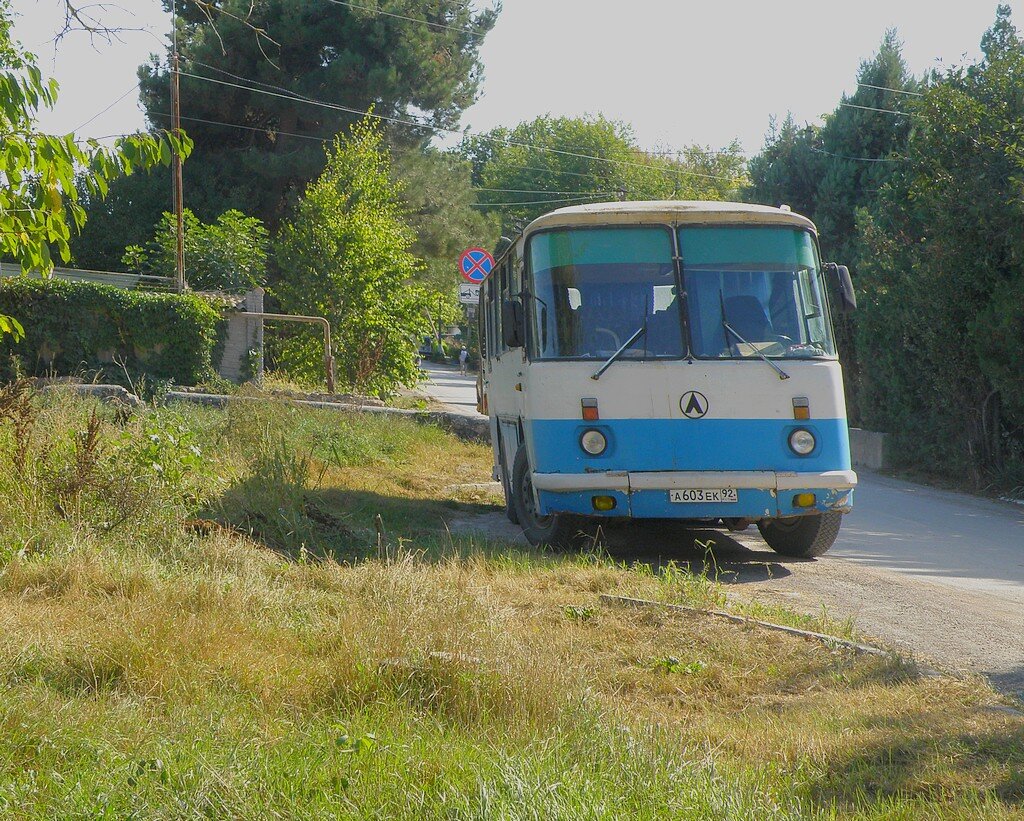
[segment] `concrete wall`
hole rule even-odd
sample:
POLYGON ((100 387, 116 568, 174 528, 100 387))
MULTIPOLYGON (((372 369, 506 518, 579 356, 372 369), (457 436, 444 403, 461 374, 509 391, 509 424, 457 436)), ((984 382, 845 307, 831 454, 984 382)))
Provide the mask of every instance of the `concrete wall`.
MULTIPOLYGON (((229 317, 227 334, 221 359, 217 367, 218 375, 238 384, 246 377, 259 381, 263 374, 263 320, 234 315, 229 317), (255 366, 248 374, 247 361, 250 351, 257 351, 255 366)), ((263 312, 264 292, 263 288, 257 288, 247 294, 236 306, 237 311, 256 312, 263 312)))
POLYGON ((853 465, 876 470, 882 469, 888 466, 887 447, 887 434, 864 430, 859 428, 849 428, 851 455, 853 465))

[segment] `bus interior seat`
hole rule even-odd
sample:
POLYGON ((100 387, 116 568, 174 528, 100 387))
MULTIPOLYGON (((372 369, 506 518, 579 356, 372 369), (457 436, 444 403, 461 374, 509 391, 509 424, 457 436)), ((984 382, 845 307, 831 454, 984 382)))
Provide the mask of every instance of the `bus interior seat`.
POLYGON ((773 334, 772 324, 764 305, 756 296, 748 295, 739 295, 729 297, 724 300, 725 315, 730 326, 748 342, 761 342, 772 338, 773 334))

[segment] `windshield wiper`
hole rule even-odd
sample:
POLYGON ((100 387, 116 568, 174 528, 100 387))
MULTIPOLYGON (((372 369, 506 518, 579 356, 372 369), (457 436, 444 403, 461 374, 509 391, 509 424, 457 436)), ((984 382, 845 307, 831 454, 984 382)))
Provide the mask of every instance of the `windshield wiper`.
POLYGON ((597 372, 592 375, 592 380, 599 380, 605 371, 632 345, 642 336, 646 334, 647 330, 646 317, 645 321, 615 353, 613 353, 597 372))
POLYGON ((773 369, 778 375, 781 381, 791 378, 777 364, 768 359, 760 349, 746 340, 734 329, 729 324, 726 317, 723 292, 720 289, 720 306, 722 326, 725 332, 726 342, 727 347, 729 347, 728 334, 730 333, 743 344, 747 345, 753 350, 755 354, 773 369))
MULTIPOLYGON (((650 308, 645 295, 644 315, 642 324, 630 337, 602 366, 591 378, 595 380, 599 380, 601 376, 624 352, 640 338, 646 335, 648 327, 648 321, 650 314, 650 308)), ((646 342, 645 347, 644 355, 646 358, 646 342)))

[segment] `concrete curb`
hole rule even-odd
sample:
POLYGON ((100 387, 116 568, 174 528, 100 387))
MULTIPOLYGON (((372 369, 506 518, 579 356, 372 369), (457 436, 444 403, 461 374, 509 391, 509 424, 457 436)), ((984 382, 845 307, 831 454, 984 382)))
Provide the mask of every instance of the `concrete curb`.
POLYGON ((360 413, 409 418, 422 423, 434 424, 466 441, 490 444, 490 431, 489 420, 482 416, 478 418, 459 413, 444 411, 422 411, 410 409, 383 407, 353 403, 223 395, 173 391, 166 394, 166 400, 222 408, 232 402, 247 401, 263 401, 349 413, 360 413))
POLYGON ((833 636, 763 621, 718 610, 708 610, 680 605, 661 603, 647 600, 603 594, 598 597, 603 604, 623 607, 661 609, 693 615, 713 616, 739 624, 758 627, 817 641, 830 646, 840 646, 850 649, 859 654, 866 654, 892 658, 895 654, 877 647, 833 636))
POLYGON ((120 385, 67 383, 46 384, 40 389, 40 393, 44 395, 52 393, 69 392, 84 397, 94 397, 104 402, 118 404, 132 408, 142 407, 146 404, 136 395, 120 385))

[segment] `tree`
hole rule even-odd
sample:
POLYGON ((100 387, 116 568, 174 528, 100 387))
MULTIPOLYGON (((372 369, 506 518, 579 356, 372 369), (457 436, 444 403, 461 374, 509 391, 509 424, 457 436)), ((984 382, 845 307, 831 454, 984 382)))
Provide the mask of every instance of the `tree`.
MULTIPOLYGON (((751 185, 744 195, 750 201, 773 205, 788 204, 795 210, 813 219, 819 230, 824 256, 849 265, 856 280, 862 264, 860 253, 864 245, 855 241, 857 235, 856 216, 858 209, 869 207, 906 160, 905 153, 913 119, 914 102, 923 86, 911 76, 901 55, 901 44, 894 30, 888 30, 883 37, 877 53, 859 66, 856 91, 850 96, 844 95, 823 126, 798 128, 790 115, 778 129, 773 123, 763 151, 749 162, 751 185)), ((836 327, 839 346, 845 361, 847 403, 851 419, 860 422, 862 364, 856 341, 856 316, 843 315, 836 327)))
POLYGON ((790 112, 779 127, 773 119, 762 151, 752 158, 748 165, 750 184, 743 196, 749 201, 773 206, 787 204, 798 213, 813 217, 817 207, 819 183, 823 172, 825 157, 816 147, 820 142, 819 129, 813 126, 798 127, 790 112))
MULTIPOLYGON (((69 243, 73 229, 80 229, 86 218, 75 179, 93 197, 103 197, 113 179, 162 163, 169 164, 175 150, 186 156, 192 144, 186 138, 169 135, 135 135, 119 139, 113 147, 106 147, 94 140, 79 141, 72 135, 48 135, 35 129, 39 107, 53 108, 59 91, 55 80, 44 81, 33 56, 12 42, 9 2, 0 0, 0 130, 3 134, 0 153, 0 255, 17 260, 24 271, 51 272, 53 265, 53 250, 65 262, 72 258, 69 243)), ((20 327, 8 317, 0 322, 0 332, 17 332, 20 327)))
MULTIPOLYGON (((423 312, 424 290, 413 282, 421 265, 411 251, 416 237, 403 219, 400 192, 391 177, 390 156, 379 124, 367 118, 336 139, 327 152, 326 166, 319 178, 307 187, 291 218, 282 224, 276 242, 276 260, 284 275, 272 291, 287 312, 325 316, 330 320, 337 341, 339 377, 357 390, 380 395, 390 394, 399 386, 416 384, 420 375, 413 358, 415 339, 429 329, 423 312)), ((302 337, 292 337, 285 345, 284 356, 299 374, 316 377, 320 356, 302 337)))
MULTIPOLYGON (((184 209, 184 248, 186 281, 192 289, 241 293, 266 283, 269 236, 261 221, 235 210, 226 211, 211 224, 204 224, 188 209, 184 209)), ((123 262, 128 268, 148 274, 169 277, 174 275, 177 252, 177 223, 174 214, 165 212, 154 237, 147 247, 132 245, 125 248, 123 262)))
POLYGON ((81 268, 104 271, 117 271, 128 270, 122 261, 126 246, 134 245, 143 246, 152 239, 155 228, 161 221, 163 213, 173 209, 170 173, 160 173, 161 168, 137 173, 113 181, 105 196, 93 196, 80 178, 77 184, 81 204, 87 215, 87 221, 71 242, 74 266, 81 268))
POLYGON ((471 170, 468 163, 451 154, 428 148, 395 149, 393 175, 401 190, 400 197, 403 204, 403 219, 415 233, 416 238, 411 248, 412 253, 424 263, 415 276, 415 281, 430 293, 429 312, 433 322, 448 324, 458 321, 462 314, 457 298, 458 275, 456 265, 459 254, 468 247, 493 248, 497 242, 501 230, 497 216, 483 214, 477 206, 476 195, 471 184, 471 170))
POLYGON ((1024 401, 1019 366, 1024 337, 1024 197, 1024 143, 1021 139, 1024 116, 1024 44, 1011 23, 1009 6, 999 6, 996 21, 982 41, 984 57, 978 64, 953 68, 936 77, 912 110, 915 116, 905 152, 906 160, 884 188, 882 198, 859 215, 862 244, 860 286, 866 298, 858 326, 858 346, 867 365, 863 370, 865 422, 893 432, 897 453, 905 460, 955 477, 971 476, 979 486, 992 480, 1018 485, 1024 477, 1024 401))
MULTIPOLYGON (((191 208, 204 220, 231 208, 240 209, 275 227, 288 205, 325 167, 322 145, 372 106, 379 116, 422 122, 421 127, 391 127, 408 143, 417 143, 434 128, 455 126, 461 112, 477 98, 481 74, 478 50, 496 19, 497 10, 474 14, 462 0, 403 0, 350 4, 316 0, 216 0, 200 5, 193 1, 179 5, 178 43, 182 58, 181 96, 182 115, 196 144, 195 155, 184 173, 191 208)), ((153 127, 167 127, 170 69, 155 57, 140 69, 142 103, 153 127)))
POLYGON ((743 180, 743 161, 737 143, 718 153, 694 145, 680 152, 642 152, 629 126, 603 118, 579 118, 543 116, 510 130, 500 129, 465 140, 459 150, 474 166, 474 181, 480 186, 479 199, 486 210, 502 214, 504 234, 515 235, 519 226, 554 208, 591 201, 612 200, 622 197, 632 200, 655 199, 724 199, 737 189, 743 180))

